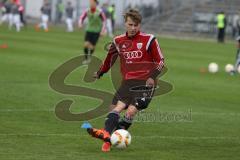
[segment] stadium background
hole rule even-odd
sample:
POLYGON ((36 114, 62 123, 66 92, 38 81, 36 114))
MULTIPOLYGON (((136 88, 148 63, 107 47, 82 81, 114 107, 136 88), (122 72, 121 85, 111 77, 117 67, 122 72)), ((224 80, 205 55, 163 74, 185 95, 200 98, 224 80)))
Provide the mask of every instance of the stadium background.
MULTIPOLYGON (((153 0, 145 1, 135 0, 127 1, 101 0, 100 4, 107 2, 110 4, 116 4, 116 24, 121 25, 123 21, 122 17, 122 13, 126 8, 133 7, 137 8, 141 11, 144 16, 145 20, 143 24, 145 29, 156 32, 173 32, 198 33, 202 33, 213 34, 217 32, 216 25, 216 14, 221 11, 224 11, 227 16, 228 24, 227 33, 231 33, 232 18, 234 14, 239 14, 240 2, 239 0, 177 0, 153 0)), ((27 19, 35 19, 40 17, 40 8, 43 3, 43 0, 34 1, 30 0, 20 0, 25 7, 25 13, 27 19)), ((88 1, 76 0, 70 0, 77 9, 75 13, 75 21, 79 17, 84 8, 88 7, 88 1)), ((56 16, 56 5, 60 0, 50 0, 52 7, 52 13, 51 18, 54 20, 56 16)), ((63 2, 65 5, 68 0, 63 0, 63 2)))

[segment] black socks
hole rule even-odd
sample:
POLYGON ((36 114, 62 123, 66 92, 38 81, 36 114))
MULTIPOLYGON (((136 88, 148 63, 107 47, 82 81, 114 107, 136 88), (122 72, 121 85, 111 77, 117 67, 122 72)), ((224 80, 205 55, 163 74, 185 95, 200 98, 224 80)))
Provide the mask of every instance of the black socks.
POLYGON ((118 112, 110 112, 107 116, 107 118, 105 122, 105 130, 111 134, 114 131, 119 129, 123 129, 128 130, 128 129, 132 124, 133 119, 129 117, 128 118, 126 114, 119 122, 119 119, 120 117, 118 112))
POLYGON ((85 59, 89 58, 88 57, 88 48, 85 47, 84 49, 85 59))
POLYGON ((90 49, 86 47, 84 49, 85 59, 86 59, 90 58, 93 53, 94 53, 94 49, 90 49))
POLYGON ((117 125, 116 130, 118 129, 122 129, 129 130, 127 129, 131 126, 133 119, 132 118, 128 118, 125 114, 124 117, 119 121, 117 125))
POLYGON ((120 117, 118 112, 113 112, 115 111, 111 112, 107 115, 107 118, 105 122, 105 130, 111 134, 116 128, 117 124, 118 126, 119 119, 120 117))

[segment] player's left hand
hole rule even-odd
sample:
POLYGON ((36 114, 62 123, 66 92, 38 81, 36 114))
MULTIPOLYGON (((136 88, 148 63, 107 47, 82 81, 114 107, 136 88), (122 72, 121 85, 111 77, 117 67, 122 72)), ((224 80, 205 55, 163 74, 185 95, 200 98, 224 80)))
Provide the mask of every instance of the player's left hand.
POLYGON ((154 87, 155 83, 154 79, 150 78, 148 78, 146 82, 146 86, 149 87, 154 87))
POLYGON ((80 29, 84 28, 83 27, 83 26, 80 22, 78 25, 79 30, 80 29))

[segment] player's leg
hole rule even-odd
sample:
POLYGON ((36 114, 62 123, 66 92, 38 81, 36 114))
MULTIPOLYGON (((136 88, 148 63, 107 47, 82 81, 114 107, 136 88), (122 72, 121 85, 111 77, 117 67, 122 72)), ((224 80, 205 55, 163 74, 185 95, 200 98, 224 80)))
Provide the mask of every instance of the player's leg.
POLYGON ((70 31, 73 32, 74 31, 73 24, 73 20, 74 19, 70 18, 70 31))
POLYGON ((8 16, 8 24, 9 22, 8 26, 10 30, 11 29, 13 25, 13 14, 10 13, 8 16))
POLYGON ((83 64, 87 64, 88 63, 88 59, 90 54, 90 47, 89 49, 90 45, 91 33, 87 31, 86 30, 84 41, 85 41, 84 44, 84 49, 85 61, 84 59, 83 64))
POLYGON ((86 32, 85 39, 84 49, 85 57, 85 61, 83 61, 83 64, 87 64, 91 62, 91 57, 94 52, 95 48, 96 45, 99 38, 100 33, 86 32))
POLYGON ((14 14, 13 16, 14 24, 16 27, 16 31, 19 32, 20 32, 21 27, 20 16, 19 14, 14 14))
POLYGON ((90 53, 89 45, 90 46, 88 31, 85 36, 84 49, 85 60, 81 63, 86 64, 90 63, 88 61, 88 60, 90 53))
POLYGON ((39 28, 43 28, 43 22, 44 24, 43 20, 44 22, 44 17, 42 13, 40 20, 40 23, 39 23, 35 26, 35 30, 38 31, 41 29, 39 28))
POLYGON ((48 23, 49 17, 48 15, 44 15, 43 18, 43 28, 45 32, 48 32, 49 31, 48 27, 48 23))
POLYGON ((7 21, 8 17, 8 14, 3 14, 0 20, 0 24, 1 24, 6 21, 7 21))
POLYGON ((222 31, 222 43, 224 43, 225 39, 225 28, 223 28, 222 31))
POLYGON ((66 20, 67 28, 67 32, 73 32, 73 24, 71 23, 73 23, 71 18, 67 18, 66 20))
POLYGON ((94 137, 101 139, 105 141, 109 141, 110 135, 115 129, 117 127, 119 120, 120 116, 118 115, 122 112, 121 111, 125 109, 126 105, 126 104, 120 101, 118 101, 115 108, 109 112, 107 116, 105 121, 105 125, 104 129, 101 130, 93 128, 88 129, 88 133, 94 137))
POLYGON ((138 112, 138 109, 133 105, 129 105, 127 110, 123 118, 118 122, 116 130, 117 129, 123 129, 128 130, 128 128, 132 125, 134 117, 138 112))
MULTIPOLYGON (((111 144, 110 139, 109 141, 105 141, 102 146, 102 150, 103 152, 107 152, 110 151, 111 147, 111 144)), ((115 105, 113 104, 111 104, 109 107, 109 111, 111 111, 116 107, 116 103, 115 105)), ((110 138, 110 134, 107 132, 109 135, 110 138)))
POLYGON ((235 65, 234 70, 236 73, 238 70, 239 65, 240 67, 240 50, 238 50, 238 53, 235 65))
MULTIPOLYGON (((110 136, 111 134, 115 129, 118 124, 120 116, 118 115, 122 112, 121 111, 125 109, 126 105, 126 104, 120 101, 118 101, 117 105, 115 107, 112 111, 109 112, 105 121, 105 125, 104 129, 100 129, 90 128, 87 130, 90 135, 92 135, 92 136, 103 140, 104 142, 102 146, 102 150, 103 152, 107 152, 110 151, 111 145, 110 140, 110 136)), ((113 107, 113 105, 110 106, 113 107)))
POLYGON ((109 17, 106 21, 106 25, 108 34, 109 37, 113 37, 112 24, 111 18, 110 20, 109 17))
POLYGON ((132 125, 134 116, 135 116, 137 112, 147 108, 154 94, 155 88, 149 87, 144 87, 146 86, 139 84, 143 87, 136 87, 137 89, 135 92, 133 88, 131 95, 132 95, 132 100, 129 105, 127 110, 124 116, 119 122, 116 129, 125 129, 127 130, 132 125))
POLYGON ((65 31, 69 32, 69 18, 66 18, 65 22, 67 26, 67 30, 65 31))
POLYGON ((124 102, 120 101, 118 101, 116 107, 110 112, 109 113, 107 116, 105 123, 105 127, 104 129, 110 134, 114 131, 118 124, 120 116, 119 114, 126 108, 126 104, 124 102))
POLYGON ((110 135, 116 128, 118 124, 120 116, 119 115, 126 107, 127 101, 127 97, 129 97, 128 93, 128 88, 127 86, 122 84, 116 93, 113 99, 112 105, 110 105, 110 112, 109 112, 105 121, 105 125, 104 129, 100 130, 99 130, 92 128, 88 129, 88 133, 95 137, 99 138, 105 141, 103 145, 102 146, 102 151, 107 152, 105 151, 110 151, 111 144, 110 143, 110 135), (90 131, 92 132, 89 132, 90 131))
POLYGON ((89 48, 88 46, 89 52, 88 50, 89 55, 88 55, 91 60, 91 57, 95 50, 95 48, 96 42, 94 45, 90 40, 89 44, 89 48))
POLYGON ((91 57, 93 54, 95 50, 95 47, 98 41, 100 34, 101 33, 91 33, 90 31, 89 45, 88 49, 89 51, 87 52, 91 54, 88 54, 89 58, 88 56, 89 62, 91 61, 91 57))

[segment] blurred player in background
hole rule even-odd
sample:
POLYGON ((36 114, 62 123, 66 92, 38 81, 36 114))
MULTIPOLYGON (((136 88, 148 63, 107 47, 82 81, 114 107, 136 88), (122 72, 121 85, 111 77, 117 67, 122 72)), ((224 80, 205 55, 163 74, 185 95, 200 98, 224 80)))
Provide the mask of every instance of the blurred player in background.
POLYGON ((4 4, 1 0, 0 3, 0 23, 1 25, 1 20, 3 16, 3 15, 6 11, 5 6, 4 8, 4 4))
POLYGON ((41 10, 41 23, 36 26, 36 29, 38 32, 39 28, 43 28, 45 32, 48 32, 49 30, 48 25, 49 19, 51 15, 51 6, 49 2, 47 1, 49 0, 44 0, 44 3, 40 10, 41 10))
POLYGON ((227 25, 227 21, 225 13, 222 11, 223 12, 219 12, 217 15, 217 20, 218 36, 218 42, 223 43, 224 43, 225 35, 225 30, 227 25))
POLYGON ((74 9, 70 1, 67 3, 67 5, 65 10, 66 16, 66 20, 67 28, 67 32, 73 32, 73 15, 74 9))
POLYGON ((20 1, 17 3, 19 7, 19 11, 20 17, 21 25, 26 25, 26 22, 24 16, 24 9, 25 11, 24 7, 20 2, 20 1))
POLYGON ((112 6, 109 6, 108 3, 104 3, 102 9, 106 17, 106 27, 107 33, 109 37, 113 37, 112 21, 112 10, 113 12, 112 6))
POLYGON ((98 79, 105 73, 108 72, 111 67, 119 56, 120 60, 121 69, 122 77, 122 82, 113 99, 112 104, 110 108, 113 108, 108 114, 105 121, 105 125, 104 129, 100 129, 90 128, 87 129, 88 133, 94 137, 98 138, 103 140, 102 151, 106 152, 110 150, 111 145, 110 140, 110 136, 114 130, 119 129, 128 129, 131 125, 133 121, 134 116, 141 110, 147 108, 153 96, 154 91, 156 86, 156 78, 161 72, 164 66, 164 59, 160 47, 156 38, 152 34, 148 34, 140 32, 140 26, 142 19, 142 17, 138 11, 132 9, 124 14, 126 33, 115 37, 104 62, 99 71, 95 73, 94 77, 98 79), (120 120, 120 113, 124 110, 126 110, 124 117, 120 120))
POLYGON ((2 24, 4 22, 8 22, 8 24, 9 30, 10 28, 13 24, 13 17, 11 13, 11 11, 12 1, 10 0, 8 0, 3 4, 2 9, 2 13, 3 11, 2 15, 3 14, 0 20, 0 24, 2 24))
POLYGON ((64 4, 62 0, 58 0, 58 1, 56 5, 56 18, 55 23, 58 24, 56 23, 61 23, 62 21, 62 17, 64 12, 64 8, 65 8, 64 4))
POLYGON ((10 26, 10 30, 14 24, 15 27, 17 32, 20 32, 22 24, 21 25, 20 15, 19 6, 16 0, 12 0, 11 11, 11 12, 13 18, 13 22, 10 26))
POLYGON ((115 4, 112 4, 111 9, 111 16, 112 26, 112 30, 114 34, 115 31, 115 23, 116 19, 115 8, 115 4))
POLYGON ((106 31, 105 30, 105 23, 106 19, 105 15, 102 10, 98 7, 98 0, 90 0, 90 8, 86 9, 82 14, 80 17, 79 22, 79 28, 82 28, 84 19, 87 18, 88 18, 88 23, 86 27, 85 40, 84 45, 84 49, 85 59, 82 64, 86 64, 90 63, 91 59, 91 55, 94 53, 95 47, 99 38, 100 35, 104 35, 106 31))
POLYGON ((235 38, 236 38, 237 35, 238 37, 238 27, 240 19, 240 18, 237 12, 233 15, 232 24, 232 37, 235 38))

